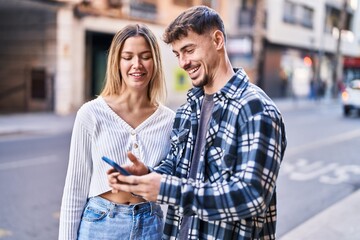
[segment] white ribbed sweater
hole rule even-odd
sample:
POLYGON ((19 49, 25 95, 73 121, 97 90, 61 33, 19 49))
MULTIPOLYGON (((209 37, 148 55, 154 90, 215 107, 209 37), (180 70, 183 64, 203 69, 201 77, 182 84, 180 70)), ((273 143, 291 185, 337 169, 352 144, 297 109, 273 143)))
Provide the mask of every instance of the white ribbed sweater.
POLYGON ((101 96, 84 104, 77 113, 73 129, 68 167, 61 207, 59 233, 59 239, 64 240, 72 240, 77 238, 77 231, 80 223, 82 212, 88 198, 111 190, 108 184, 106 171, 111 167, 101 160, 101 156, 106 156, 118 163, 120 165, 131 162, 127 159, 126 152, 131 151, 142 161, 149 166, 154 166, 158 164, 161 159, 165 158, 170 146, 170 135, 175 114, 173 111, 161 104, 156 111, 135 129, 129 125, 114 112, 101 96))

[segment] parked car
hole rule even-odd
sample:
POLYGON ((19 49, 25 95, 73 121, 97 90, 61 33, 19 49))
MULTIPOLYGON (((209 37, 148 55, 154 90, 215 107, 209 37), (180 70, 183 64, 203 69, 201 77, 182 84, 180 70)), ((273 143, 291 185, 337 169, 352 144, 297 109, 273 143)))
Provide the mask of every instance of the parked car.
POLYGON ((356 110, 359 115, 360 113, 360 79, 354 79, 348 83, 346 87, 342 92, 341 98, 342 98, 343 113, 345 116, 349 116, 352 110, 356 110))

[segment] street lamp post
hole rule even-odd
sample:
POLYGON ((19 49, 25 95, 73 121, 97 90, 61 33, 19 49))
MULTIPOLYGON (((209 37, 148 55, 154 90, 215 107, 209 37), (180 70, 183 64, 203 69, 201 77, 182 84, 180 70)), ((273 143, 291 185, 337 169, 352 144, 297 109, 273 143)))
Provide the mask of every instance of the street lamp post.
POLYGON ((348 0, 344 0, 342 9, 341 9, 339 22, 338 29, 338 37, 336 46, 336 50, 334 60, 333 70, 332 89, 332 98, 336 98, 338 94, 338 87, 337 89, 339 79, 337 79, 341 76, 340 73, 342 70, 342 65, 341 56, 342 58, 341 49, 341 43, 342 31, 345 27, 345 24, 347 13, 348 0))

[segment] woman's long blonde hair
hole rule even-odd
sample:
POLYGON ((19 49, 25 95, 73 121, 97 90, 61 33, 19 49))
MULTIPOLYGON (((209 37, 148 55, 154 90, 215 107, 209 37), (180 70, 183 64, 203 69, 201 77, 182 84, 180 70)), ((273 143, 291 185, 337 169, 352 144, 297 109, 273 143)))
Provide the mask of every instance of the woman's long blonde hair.
POLYGON ((152 57, 154 60, 154 64, 153 75, 150 80, 147 94, 151 103, 157 104, 165 101, 166 95, 166 87, 161 58, 160 49, 156 37, 146 25, 140 24, 132 24, 127 26, 117 32, 112 41, 107 60, 107 66, 104 87, 100 95, 103 96, 116 95, 120 95, 123 88, 123 79, 121 75, 119 67, 120 65, 121 53, 124 43, 128 38, 136 36, 143 36, 151 48, 152 57))

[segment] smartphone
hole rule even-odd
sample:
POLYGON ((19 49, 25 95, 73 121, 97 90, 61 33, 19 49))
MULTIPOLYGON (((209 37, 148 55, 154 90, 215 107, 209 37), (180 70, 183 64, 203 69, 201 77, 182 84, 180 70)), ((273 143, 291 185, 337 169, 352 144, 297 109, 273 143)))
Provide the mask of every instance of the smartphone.
POLYGON ((116 163, 112 160, 104 156, 103 155, 102 160, 103 160, 114 168, 115 168, 115 170, 119 172, 123 175, 127 176, 131 175, 130 173, 123 168, 121 167, 116 163))

